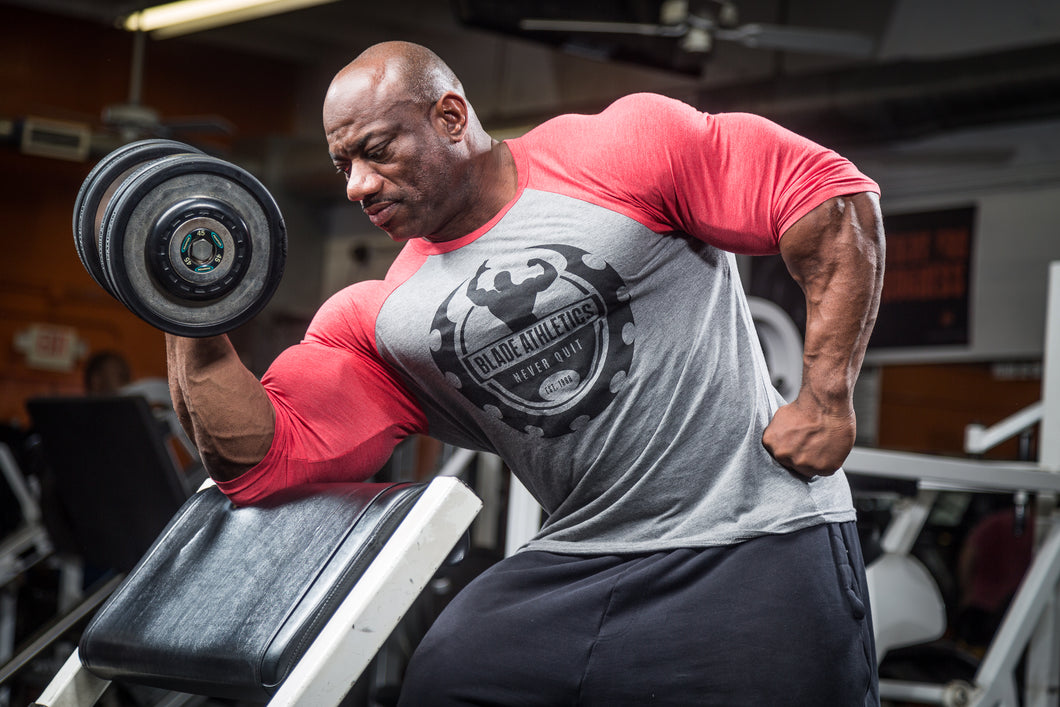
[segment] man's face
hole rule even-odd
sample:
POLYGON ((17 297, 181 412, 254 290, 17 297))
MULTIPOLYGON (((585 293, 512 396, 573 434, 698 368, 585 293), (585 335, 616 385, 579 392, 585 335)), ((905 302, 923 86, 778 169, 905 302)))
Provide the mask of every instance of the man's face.
POLYGON ((385 78, 365 72, 339 79, 329 91, 324 106, 324 128, 333 162, 346 181, 347 198, 359 203, 371 222, 385 231, 396 241, 418 237, 441 240, 464 234, 446 234, 446 225, 460 209, 454 197, 454 148, 443 127, 435 118, 432 107, 415 103, 385 78))

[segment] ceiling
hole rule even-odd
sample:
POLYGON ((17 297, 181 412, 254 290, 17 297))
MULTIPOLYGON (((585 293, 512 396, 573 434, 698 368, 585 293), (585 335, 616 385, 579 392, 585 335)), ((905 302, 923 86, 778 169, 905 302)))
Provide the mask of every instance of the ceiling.
MULTIPOLYGON (((329 74, 362 48, 376 41, 398 38, 425 43, 447 59, 462 78, 486 123, 514 127, 562 110, 593 108, 631 90, 659 90, 714 110, 742 107, 811 124, 823 113, 831 113, 832 129, 866 133, 874 141, 961 119, 943 113, 951 109, 964 115, 964 123, 1060 112, 1060 4, 1052 0, 966 0, 959 5, 945 0, 735 0, 739 24, 767 23, 806 28, 844 30, 858 33, 872 42, 872 54, 864 58, 747 48, 734 41, 715 40, 712 52, 691 54, 674 50, 675 40, 620 35, 535 33, 518 36, 494 30, 513 16, 568 17, 656 22, 662 0, 391 0, 377 2, 343 1, 199 33, 197 40, 249 52, 280 56, 329 74), (653 57, 639 64, 633 48, 653 57)), ((0 0, 0 4, 20 5, 46 12, 109 24, 138 5, 128 0, 0 0)), ((716 0, 691 0, 689 7, 712 11, 716 0)))

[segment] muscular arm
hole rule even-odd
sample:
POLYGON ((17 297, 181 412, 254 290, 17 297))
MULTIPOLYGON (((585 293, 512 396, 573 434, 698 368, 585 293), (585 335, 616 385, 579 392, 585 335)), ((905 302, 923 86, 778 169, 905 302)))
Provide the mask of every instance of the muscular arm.
POLYGON ((805 476, 832 474, 840 467, 854 444, 856 425, 852 399, 853 390, 876 317, 883 280, 885 243, 877 195, 862 193, 828 200, 800 219, 781 236, 780 252, 791 274, 804 291, 807 305, 807 321, 804 348, 802 385, 796 401, 779 409, 763 435, 763 444, 781 464, 805 476))
POLYGON ((226 336, 197 339, 184 338, 166 334, 166 341, 169 382, 176 412, 184 429, 197 446, 207 471, 215 480, 222 481, 233 479, 260 462, 269 450, 274 432, 275 411, 261 383, 243 364, 226 336))

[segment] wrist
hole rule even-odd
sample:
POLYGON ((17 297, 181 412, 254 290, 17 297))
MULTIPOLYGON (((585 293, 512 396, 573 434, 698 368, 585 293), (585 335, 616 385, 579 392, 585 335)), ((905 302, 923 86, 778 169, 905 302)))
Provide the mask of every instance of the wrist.
POLYGON ((832 417, 845 417, 853 415, 853 390, 848 387, 834 385, 818 386, 804 379, 796 400, 799 405, 815 409, 822 415, 832 417))

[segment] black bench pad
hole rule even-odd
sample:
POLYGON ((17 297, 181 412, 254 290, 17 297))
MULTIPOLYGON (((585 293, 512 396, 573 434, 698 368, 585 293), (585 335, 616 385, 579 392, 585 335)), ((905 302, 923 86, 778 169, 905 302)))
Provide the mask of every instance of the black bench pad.
POLYGON ((237 508, 214 486, 196 493, 179 511, 133 571, 87 626, 78 646, 83 664, 93 673, 105 679, 131 682, 196 694, 265 701, 274 693, 427 485, 350 483, 299 487, 271 500, 269 505, 237 508))

